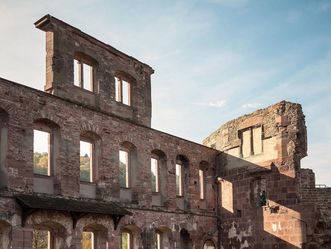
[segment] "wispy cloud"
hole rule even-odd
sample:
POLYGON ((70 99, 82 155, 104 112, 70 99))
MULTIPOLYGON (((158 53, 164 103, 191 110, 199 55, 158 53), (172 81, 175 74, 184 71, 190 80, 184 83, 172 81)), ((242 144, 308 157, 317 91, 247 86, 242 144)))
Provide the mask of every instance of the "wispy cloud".
POLYGON ((198 105, 203 106, 213 107, 217 108, 221 108, 225 106, 227 102, 226 100, 215 100, 217 101, 202 102, 198 103, 198 105))
POLYGON ((242 108, 254 108, 255 109, 260 107, 262 105, 259 103, 246 103, 242 105, 242 108))

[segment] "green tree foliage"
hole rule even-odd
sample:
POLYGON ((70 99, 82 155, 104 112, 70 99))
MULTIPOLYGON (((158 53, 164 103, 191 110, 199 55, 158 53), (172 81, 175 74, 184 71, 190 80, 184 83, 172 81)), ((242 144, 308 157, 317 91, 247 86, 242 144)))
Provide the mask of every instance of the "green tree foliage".
POLYGON ((129 244, 130 234, 126 232, 123 232, 122 234, 121 245, 121 249, 129 249, 129 244))
POLYGON ((33 236, 32 249, 48 249, 48 231, 42 230, 34 230, 33 232, 33 236))
POLYGON ((125 163, 121 162, 119 164, 119 177, 120 187, 129 187, 126 184, 127 171, 127 167, 125 163))
POLYGON ((151 178, 152 190, 155 191, 156 189, 156 176, 154 172, 151 173, 151 178))
POLYGON ((89 182, 90 181, 91 171, 91 161, 90 157, 86 154, 84 156, 80 156, 80 179, 81 181, 85 181, 89 182))
POLYGON ((49 159, 48 154, 47 152, 41 152, 43 153, 37 152, 35 152, 34 155, 34 173, 38 174, 47 175, 48 173, 48 163, 49 159))

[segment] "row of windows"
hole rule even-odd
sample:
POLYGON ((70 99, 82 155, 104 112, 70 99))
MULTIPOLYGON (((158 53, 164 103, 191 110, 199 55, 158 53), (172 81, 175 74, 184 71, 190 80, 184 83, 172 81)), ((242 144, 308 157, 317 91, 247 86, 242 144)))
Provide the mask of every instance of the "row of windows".
MULTIPOLYGON (((39 249, 51 249, 55 248, 55 242, 52 235, 50 231, 46 230, 42 230, 34 229, 33 232, 33 237, 32 248, 39 249)), ((82 241, 81 239, 83 249, 94 249, 98 248, 98 236, 96 236, 94 232, 90 231, 83 231, 82 236, 82 241)), ((121 249, 133 249, 133 237, 132 233, 128 230, 124 230, 121 234, 121 249)), ((155 231, 154 244, 152 248, 156 249, 160 249, 164 248, 163 234, 160 230, 155 231)), ((215 249, 215 243, 211 240, 207 240, 204 244, 203 249, 215 249)))
MULTIPOLYGON (((54 135, 52 135, 52 131, 47 129, 47 127, 39 125, 34 131, 34 156, 33 160, 34 164, 34 174, 49 176, 53 175, 52 170, 52 163, 54 155, 53 145, 54 135)), ((81 136, 80 145, 80 181, 85 182, 95 182, 97 179, 97 165, 96 156, 97 142, 93 139, 91 135, 81 136)), ((121 188, 130 188, 132 184, 132 170, 135 151, 135 147, 129 143, 123 143, 119 152, 119 183, 121 188)), ((161 186, 163 178, 161 172, 162 167, 166 169, 165 160, 166 162, 165 155, 162 151, 151 152, 150 164, 151 184, 151 191, 157 193, 161 192, 161 186)), ((187 184, 185 174, 188 164, 188 160, 182 156, 178 156, 176 162, 175 168, 176 172, 176 195, 180 197, 184 195, 185 185, 187 184)), ((205 171, 207 168, 208 163, 204 162, 200 165, 199 174, 199 185, 200 199, 205 199, 205 171)))
MULTIPOLYGON (((93 72, 94 72, 92 63, 88 64, 87 60, 79 59, 74 59, 74 85, 89 91, 93 92, 95 91, 94 86, 94 77, 93 72)), ((116 101, 129 106, 131 105, 131 87, 130 80, 126 77, 119 75, 115 77, 115 99, 116 101)))

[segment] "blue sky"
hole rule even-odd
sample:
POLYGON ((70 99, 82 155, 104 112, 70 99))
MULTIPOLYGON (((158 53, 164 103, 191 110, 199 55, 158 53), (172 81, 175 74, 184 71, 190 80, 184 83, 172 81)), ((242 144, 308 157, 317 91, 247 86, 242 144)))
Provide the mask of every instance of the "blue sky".
POLYGON ((275 103, 284 100, 301 103, 305 114, 308 131, 308 156, 302 162, 302 166, 314 169, 318 183, 324 183, 331 186, 331 87, 331 1, 316 1, 220 0, 168 0, 104 1, 92 0, 70 1, 65 0, 51 1, 36 0, 26 1, 0 0, 0 76, 39 89, 43 89, 45 74, 45 48, 44 33, 34 28, 33 23, 42 16, 48 13, 117 48, 152 66, 155 70, 152 80, 153 108, 153 127, 160 130, 198 142, 225 122, 238 116, 275 103))

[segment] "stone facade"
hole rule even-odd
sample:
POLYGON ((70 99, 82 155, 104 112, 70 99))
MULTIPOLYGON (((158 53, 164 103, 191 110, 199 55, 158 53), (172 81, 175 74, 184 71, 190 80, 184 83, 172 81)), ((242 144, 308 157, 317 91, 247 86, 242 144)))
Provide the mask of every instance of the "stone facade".
POLYGON ((204 146, 155 130, 151 128, 151 75, 154 71, 151 67, 51 16, 47 15, 35 23, 36 27, 46 32, 46 79, 45 92, 40 91, 0 78, 0 249, 9 248, 22 249, 34 248, 34 231, 41 230, 49 232, 49 248, 72 248, 81 249, 83 232, 92 232, 94 237, 94 248, 123 248, 122 233, 130 233, 130 244, 125 248, 169 248, 240 249, 249 248, 264 249, 297 248, 330 248, 330 188, 316 189, 312 171, 300 169, 300 161, 306 154, 306 128, 301 105, 283 102, 228 122, 203 141, 204 146), (50 133, 48 174, 44 175, 34 173, 34 158, 35 128, 50 133), (80 144, 82 140, 92 143, 91 180, 87 182, 81 180, 80 144), (124 150, 129 154, 128 182, 125 188, 120 183, 120 150, 124 150), (158 191, 152 191, 151 158, 158 158, 158 191), (88 82, 83 69, 86 65, 92 87, 88 91, 83 84, 88 82), (66 200, 73 205, 61 206, 59 200, 66 200), (123 91, 125 82, 129 82, 128 93, 123 91), (129 102, 122 101, 124 94, 128 94, 129 102), (22 193, 27 197, 26 202, 19 198, 22 193), (182 180, 180 194, 178 184, 178 178, 182 180), (48 202, 33 203, 36 198, 48 202), (156 233, 162 237, 158 246, 156 233), (75 71, 75 60, 80 70, 75 71), (179 178, 178 165, 182 174, 179 178))
POLYGON ((221 166, 218 170, 218 180, 220 188, 221 244, 224 249, 241 248, 330 248, 330 194, 330 188, 319 189, 315 187, 315 179, 311 170, 300 168, 300 161, 307 153, 307 136, 303 112, 300 105, 283 101, 272 106, 235 119, 226 123, 205 139, 203 143, 224 152, 219 156, 221 166))

